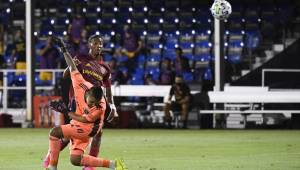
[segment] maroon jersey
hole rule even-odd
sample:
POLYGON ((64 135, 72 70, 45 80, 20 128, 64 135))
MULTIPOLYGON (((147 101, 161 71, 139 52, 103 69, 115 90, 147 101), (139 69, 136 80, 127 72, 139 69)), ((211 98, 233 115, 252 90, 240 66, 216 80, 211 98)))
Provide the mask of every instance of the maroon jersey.
POLYGON ((101 60, 102 61, 98 61, 88 54, 89 55, 78 55, 73 58, 76 65, 79 71, 82 75, 85 80, 91 83, 95 86, 111 87, 111 72, 110 67, 101 60))

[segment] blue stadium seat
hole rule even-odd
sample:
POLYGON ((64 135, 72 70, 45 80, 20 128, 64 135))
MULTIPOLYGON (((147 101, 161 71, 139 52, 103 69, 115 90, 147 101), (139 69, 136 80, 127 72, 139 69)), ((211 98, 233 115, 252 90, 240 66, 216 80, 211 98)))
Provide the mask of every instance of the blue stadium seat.
POLYGON ((212 69, 210 68, 206 68, 204 72, 203 79, 205 80, 209 80, 209 81, 213 80, 213 76, 212 69))
POLYGON ((174 61, 176 58, 176 53, 175 49, 171 49, 165 48, 163 51, 163 57, 166 58, 171 59, 169 60, 174 61))
POLYGON ((183 78, 186 83, 189 83, 193 82, 194 78, 193 74, 190 72, 185 72, 183 73, 182 74, 183 78))

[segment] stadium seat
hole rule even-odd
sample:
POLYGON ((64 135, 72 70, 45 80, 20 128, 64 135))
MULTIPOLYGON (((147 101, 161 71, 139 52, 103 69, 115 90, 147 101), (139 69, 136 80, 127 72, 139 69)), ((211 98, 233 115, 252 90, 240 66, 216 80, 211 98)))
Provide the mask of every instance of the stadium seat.
POLYGON ((176 53, 175 49, 171 49, 165 48, 163 51, 163 57, 166 58, 171 59, 169 60, 174 61, 176 58, 176 53))
POLYGON ((182 74, 183 78, 186 83, 190 83, 193 82, 194 78, 192 73, 190 72, 185 72, 183 73, 182 74))

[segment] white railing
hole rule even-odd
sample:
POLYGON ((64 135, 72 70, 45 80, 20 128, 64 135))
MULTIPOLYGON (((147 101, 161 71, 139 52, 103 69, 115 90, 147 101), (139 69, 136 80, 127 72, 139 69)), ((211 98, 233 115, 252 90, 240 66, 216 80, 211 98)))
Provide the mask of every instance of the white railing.
POLYGON ((265 77, 266 77, 265 73, 268 72, 300 72, 300 69, 262 69, 262 87, 266 86, 265 85, 265 77))
MULTIPOLYGON (((8 106, 8 90, 26 90, 26 86, 9 86, 8 83, 8 73, 20 73, 25 74, 26 70, 25 69, 21 70, 23 69, 0 69, 0 73, 1 71, 3 74, 3 86, 0 86, 0 90, 2 90, 2 95, 0 98, 1 100, 2 98, 2 103, 3 107, 2 111, 5 113, 7 112, 8 106)), ((51 84, 54 84, 50 86, 36 86, 35 89, 38 90, 53 90, 54 86, 56 83, 56 74, 54 73, 61 73, 65 70, 63 69, 36 69, 35 72, 48 72, 52 73, 52 80, 51 84)), ((0 94, 1 96, 1 92, 0 94)))

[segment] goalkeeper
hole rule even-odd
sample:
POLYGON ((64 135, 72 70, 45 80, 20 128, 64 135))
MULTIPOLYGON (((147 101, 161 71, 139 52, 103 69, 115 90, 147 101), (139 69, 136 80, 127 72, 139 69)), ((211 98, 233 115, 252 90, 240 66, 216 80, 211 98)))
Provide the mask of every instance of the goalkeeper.
MULTIPOLYGON (((106 91, 106 104, 110 103, 106 108, 105 120, 108 122, 111 122, 117 118, 118 118, 118 114, 115 107, 111 90, 111 86, 110 73, 111 75, 110 67, 103 62, 101 54, 103 46, 103 42, 102 38, 98 35, 92 35, 88 41, 88 45, 90 50, 88 55, 78 55, 73 58, 75 64, 77 68, 84 78, 95 86, 101 86, 105 87, 106 91)), ((73 105, 72 111, 76 110, 75 109, 74 94, 73 88, 71 88, 70 72, 68 68, 64 71, 63 88, 63 102, 59 101, 55 101, 51 103, 53 109, 57 111, 61 111, 58 109, 66 107, 66 105, 73 105)), ((102 132, 102 128, 93 138, 91 145, 90 153, 89 154, 96 157, 98 156, 101 142, 102 132)), ((65 148, 69 142, 69 140, 62 139, 60 141, 61 151, 65 148)), ((48 167, 50 157, 49 153, 44 160, 43 165, 44 167, 48 167)), ((65 121, 66 125, 70 120, 68 115, 64 114, 65 121)), ((92 170, 95 168, 89 167, 85 167, 83 169, 88 170, 92 170)), ((59 48, 65 48, 64 46, 59 48)))

